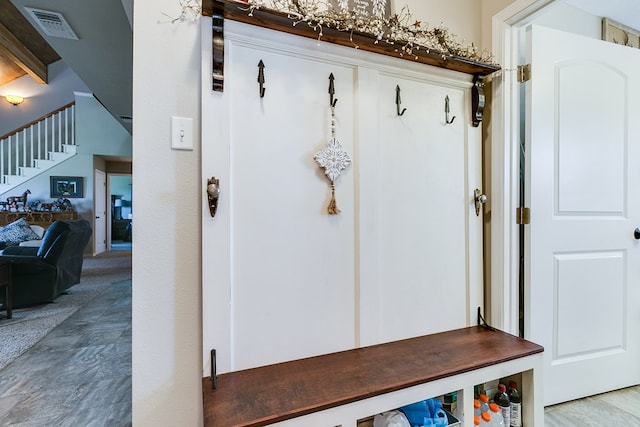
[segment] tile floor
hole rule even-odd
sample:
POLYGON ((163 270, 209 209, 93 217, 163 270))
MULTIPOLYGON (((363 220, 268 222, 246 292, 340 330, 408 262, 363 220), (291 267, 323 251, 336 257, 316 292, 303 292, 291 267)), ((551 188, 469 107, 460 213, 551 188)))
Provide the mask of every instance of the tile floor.
MULTIPOLYGON (((131 425, 131 281, 125 281, 111 286, 107 291, 71 316, 33 347, 0 372, 0 425, 16 427, 61 426, 98 426, 121 427, 131 425)), ((545 408, 545 427, 625 426, 640 427, 640 385, 545 408)))
POLYGON ((545 427, 567 427, 578 426, 582 427, 591 426, 613 426, 640 427, 640 386, 635 386, 617 391, 606 393, 545 408, 545 427))
POLYGON ((112 284, 108 290, 79 310, 55 328, 43 339, 0 372, 0 425, 13 427, 64 426, 96 426, 122 427, 131 425, 131 280, 112 284))

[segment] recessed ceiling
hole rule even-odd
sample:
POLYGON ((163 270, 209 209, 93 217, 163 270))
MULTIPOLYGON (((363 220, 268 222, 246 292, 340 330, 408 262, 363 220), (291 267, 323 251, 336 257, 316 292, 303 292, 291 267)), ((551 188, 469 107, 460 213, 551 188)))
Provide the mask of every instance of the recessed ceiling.
POLYGON ((604 17, 611 19, 634 29, 640 30, 640 1, 636 0, 566 0, 567 4, 587 12, 595 16, 604 17))

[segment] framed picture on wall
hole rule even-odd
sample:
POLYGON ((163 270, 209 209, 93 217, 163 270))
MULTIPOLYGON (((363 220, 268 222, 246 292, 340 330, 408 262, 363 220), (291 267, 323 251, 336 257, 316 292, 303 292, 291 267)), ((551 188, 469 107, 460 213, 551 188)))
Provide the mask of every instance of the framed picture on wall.
POLYGON ((640 31, 637 30, 624 25, 607 18, 603 18, 602 23, 602 40, 631 47, 640 48, 640 31))
POLYGON ((55 198, 83 198, 83 177, 50 176, 50 197, 55 198))

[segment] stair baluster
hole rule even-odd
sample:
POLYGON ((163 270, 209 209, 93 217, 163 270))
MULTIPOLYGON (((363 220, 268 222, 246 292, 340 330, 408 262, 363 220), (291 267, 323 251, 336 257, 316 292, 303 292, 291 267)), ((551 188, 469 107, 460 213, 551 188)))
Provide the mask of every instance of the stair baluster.
POLYGON ((42 173, 59 163, 71 157, 76 154, 75 137, 75 103, 71 103, 17 129, 13 132, 0 137, 0 196, 9 191, 33 177, 42 173))

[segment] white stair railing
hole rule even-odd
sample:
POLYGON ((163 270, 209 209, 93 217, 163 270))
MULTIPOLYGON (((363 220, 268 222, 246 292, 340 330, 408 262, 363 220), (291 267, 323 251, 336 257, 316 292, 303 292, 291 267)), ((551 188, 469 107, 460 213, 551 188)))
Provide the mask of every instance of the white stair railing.
POLYGON ((70 103, 20 128, 9 134, 0 137, 0 184, 12 184, 13 177, 28 176, 28 170, 32 168, 38 169, 47 167, 44 163, 54 160, 54 153, 68 153, 70 146, 75 146, 75 103, 70 103))

